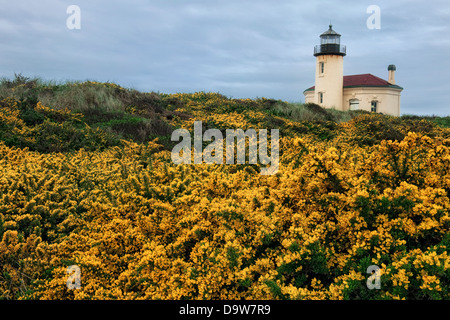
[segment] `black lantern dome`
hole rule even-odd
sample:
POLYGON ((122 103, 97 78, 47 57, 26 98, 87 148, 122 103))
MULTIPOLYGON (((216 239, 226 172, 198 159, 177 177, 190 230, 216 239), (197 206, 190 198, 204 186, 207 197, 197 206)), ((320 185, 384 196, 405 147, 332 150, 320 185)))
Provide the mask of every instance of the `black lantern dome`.
POLYGON ((346 56, 346 47, 341 45, 340 44, 340 39, 341 35, 333 30, 330 23, 329 29, 320 35, 321 44, 314 48, 314 56, 325 55, 337 55, 346 56))

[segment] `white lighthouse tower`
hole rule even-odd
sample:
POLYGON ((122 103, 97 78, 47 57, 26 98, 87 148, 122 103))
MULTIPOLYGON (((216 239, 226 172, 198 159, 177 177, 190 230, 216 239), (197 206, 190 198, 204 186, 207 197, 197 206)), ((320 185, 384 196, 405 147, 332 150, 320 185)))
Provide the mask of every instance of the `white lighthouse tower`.
POLYGON ((314 49, 314 55, 316 59, 315 92, 314 102, 322 107, 334 108, 338 110, 343 110, 343 82, 344 78, 343 71, 343 58, 346 54, 346 47, 340 44, 340 39, 341 35, 336 32, 332 29, 332 25, 329 25, 329 29, 327 31, 320 35, 320 45, 317 45, 314 49))

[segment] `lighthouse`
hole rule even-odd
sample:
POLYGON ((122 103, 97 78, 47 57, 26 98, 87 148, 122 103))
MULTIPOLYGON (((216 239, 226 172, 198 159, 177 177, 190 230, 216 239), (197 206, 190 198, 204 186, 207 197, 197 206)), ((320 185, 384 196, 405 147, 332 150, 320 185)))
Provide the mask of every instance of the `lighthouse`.
POLYGON ((341 35, 334 31, 331 24, 329 29, 320 36, 320 45, 314 46, 314 55, 316 59, 315 85, 303 91, 305 98, 305 103, 314 103, 326 108, 333 108, 340 111, 355 110, 364 110, 370 112, 381 113, 396 116, 400 116, 400 96, 403 88, 396 84, 395 73, 397 69, 395 65, 392 64, 388 66, 388 81, 368 73, 344 76, 343 71, 343 60, 346 55, 346 47, 340 44, 340 39, 341 35))
POLYGON ((346 54, 346 47, 340 44, 340 39, 341 35, 334 31, 331 24, 329 25, 329 29, 320 35, 320 45, 315 46, 314 51, 314 55, 316 59, 315 92, 315 103, 321 106, 343 110, 343 71, 343 59, 346 54))

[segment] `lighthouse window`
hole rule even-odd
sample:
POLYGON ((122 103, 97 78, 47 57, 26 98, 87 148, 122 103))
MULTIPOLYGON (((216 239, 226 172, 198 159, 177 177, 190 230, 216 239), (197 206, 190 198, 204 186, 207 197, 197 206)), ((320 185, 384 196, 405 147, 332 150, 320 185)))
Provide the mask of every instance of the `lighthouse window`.
POLYGON ((320 74, 323 74, 324 72, 324 62, 320 62, 319 65, 320 74))
POLYGON ((340 44, 340 38, 337 36, 332 35, 328 35, 326 36, 322 36, 321 39, 321 43, 322 45, 327 44, 340 44))
POLYGON ((377 112, 377 101, 372 101, 371 104, 371 112, 377 112))
POLYGON ((323 93, 321 92, 318 93, 319 103, 323 103, 323 93))

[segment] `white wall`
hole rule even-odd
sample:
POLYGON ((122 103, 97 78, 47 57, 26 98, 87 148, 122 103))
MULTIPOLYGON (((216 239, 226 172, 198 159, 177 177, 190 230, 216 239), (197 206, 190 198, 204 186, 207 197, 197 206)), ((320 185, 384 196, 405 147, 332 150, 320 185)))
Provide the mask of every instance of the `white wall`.
POLYGON ((339 55, 321 55, 317 57, 316 62, 315 93, 314 102, 324 107, 333 108, 339 110, 343 110, 342 100, 343 96, 343 56, 339 55), (319 103, 319 92, 323 92, 323 103, 319 103), (324 64, 324 73, 322 74, 319 66, 322 61, 324 64))
MULTIPOLYGON (((342 110, 345 111, 350 109, 350 100, 355 99, 359 100, 359 109, 371 112, 371 105, 372 101, 377 101, 377 112, 380 113, 396 116, 400 116, 400 98, 401 90, 387 87, 359 87, 355 88, 344 88, 343 91, 342 110)), ((305 99, 305 103, 317 103, 317 94, 313 91, 304 91, 305 99)))
POLYGON ((344 88, 343 105, 343 110, 349 110, 350 106, 350 99, 359 99, 359 109, 369 111, 371 111, 371 105, 372 101, 377 101, 377 113, 381 113, 396 116, 400 116, 400 96, 401 90, 393 88, 385 87, 369 87, 367 88, 361 87, 357 88, 344 88))

